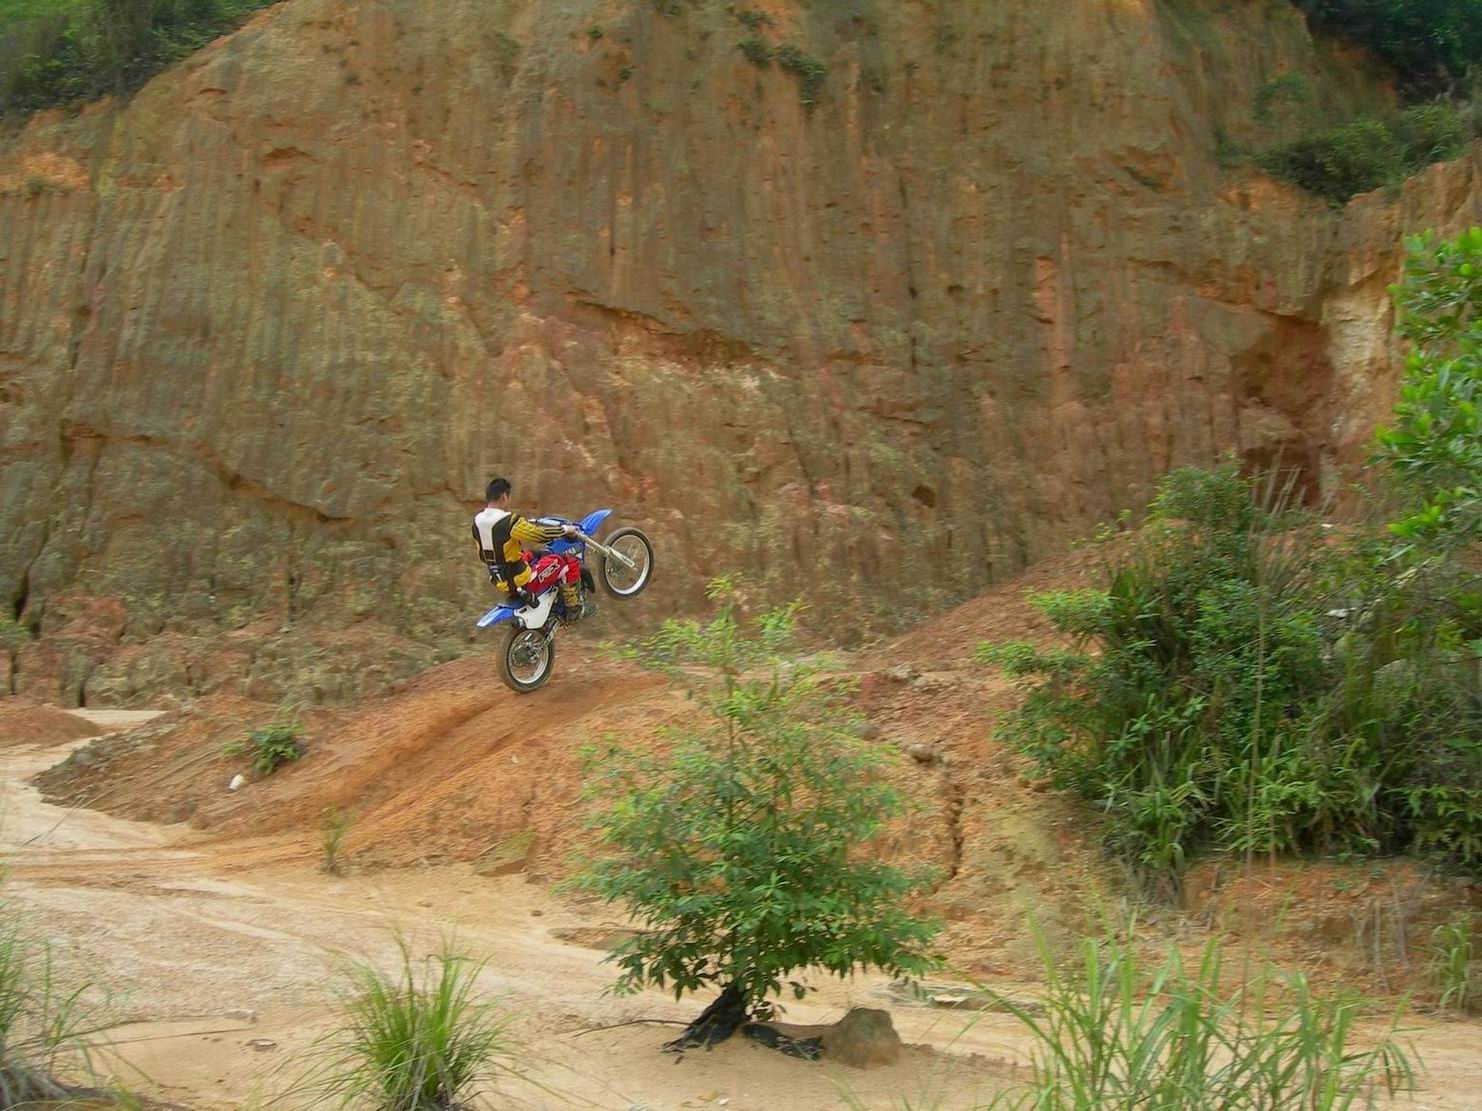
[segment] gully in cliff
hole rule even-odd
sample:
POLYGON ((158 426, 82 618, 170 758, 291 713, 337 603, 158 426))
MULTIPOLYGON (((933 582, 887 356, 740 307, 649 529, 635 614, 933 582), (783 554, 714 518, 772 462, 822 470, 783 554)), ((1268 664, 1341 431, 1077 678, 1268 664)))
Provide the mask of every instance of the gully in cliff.
POLYGON ((602 544, 593 537, 613 511, 600 508, 576 523, 557 517, 528 518, 510 509, 511 483, 498 477, 488 484, 485 508, 473 519, 473 535, 492 582, 506 592, 507 600, 492 608, 477 621, 478 628, 504 625, 497 666, 503 683, 520 694, 532 691, 546 683, 555 663, 555 637, 558 629, 592 614, 596 608, 583 596, 594 589, 594 577, 586 562, 589 549, 602 558, 596 570, 605 591, 616 600, 634 598, 650 583, 653 566, 653 545, 645 533, 634 527, 616 528, 602 544), (545 545, 546 553, 538 557, 524 545, 545 545))

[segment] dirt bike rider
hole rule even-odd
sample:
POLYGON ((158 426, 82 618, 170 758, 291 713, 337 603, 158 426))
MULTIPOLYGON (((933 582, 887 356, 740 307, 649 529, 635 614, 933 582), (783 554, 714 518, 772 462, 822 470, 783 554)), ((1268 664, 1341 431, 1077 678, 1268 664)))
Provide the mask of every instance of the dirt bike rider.
POLYGON ((515 608, 536 605, 536 593, 528 588, 533 579, 542 586, 558 578, 568 620, 575 621, 584 616, 579 560, 548 553, 531 565, 524 545, 545 545, 564 537, 573 538, 579 533, 576 525, 547 525, 537 523, 510 509, 512 485, 508 479, 497 476, 487 484, 485 508, 473 518, 472 532, 491 581, 505 590, 515 608))

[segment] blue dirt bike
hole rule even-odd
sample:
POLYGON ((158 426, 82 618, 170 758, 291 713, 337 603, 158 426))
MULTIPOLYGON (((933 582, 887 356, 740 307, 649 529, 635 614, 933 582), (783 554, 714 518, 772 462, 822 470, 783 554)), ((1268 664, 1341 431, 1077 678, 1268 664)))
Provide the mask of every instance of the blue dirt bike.
MULTIPOLYGON (((528 693, 541 687, 551 675, 555 660, 555 638, 558 629, 581 615, 569 614, 561 594, 558 562, 544 558, 531 565, 537 574, 526 587, 536 596, 533 604, 502 603, 493 607, 476 622, 478 629, 504 625, 497 663, 502 682, 517 693, 528 693)), ((605 593, 617 600, 631 599, 643 591, 651 579, 654 560, 653 544, 642 530, 628 525, 615 530, 601 543, 593 535, 613 511, 601 508, 575 523, 558 517, 537 518, 536 523, 560 525, 577 524, 576 537, 557 539, 547 547, 560 564, 578 563, 584 592, 591 593, 599 581, 605 593), (589 551, 601 556, 594 575, 588 564, 589 551)))

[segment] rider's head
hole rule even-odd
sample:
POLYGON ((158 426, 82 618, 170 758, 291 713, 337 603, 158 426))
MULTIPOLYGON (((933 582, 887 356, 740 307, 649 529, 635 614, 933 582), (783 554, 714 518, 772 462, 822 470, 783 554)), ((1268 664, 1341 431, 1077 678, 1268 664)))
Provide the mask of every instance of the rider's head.
POLYGON ((512 488, 509 480, 502 477, 496 477, 489 482, 486 491, 486 498, 488 505, 502 508, 508 505, 512 488))

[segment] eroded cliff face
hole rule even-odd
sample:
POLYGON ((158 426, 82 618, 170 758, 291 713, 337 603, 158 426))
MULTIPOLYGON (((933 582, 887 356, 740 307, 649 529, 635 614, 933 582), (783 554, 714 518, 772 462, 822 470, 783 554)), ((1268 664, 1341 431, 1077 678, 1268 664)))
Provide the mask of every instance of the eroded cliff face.
POLYGON ((1394 391, 1387 297, 1405 231, 1475 222, 1482 208, 1482 150, 1341 210, 1216 159, 1217 136, 1250 137, 1257 89, 1284 71, 1309 74, 1323 100, 1354 110, 1383 103, 1383 84, 1356 55, 1312 41, 1297 13, 1280 0, 757 1, 749 11, 710 0, 290 0, 151 83, 129 104, 37 117, 0 151, 0 599, 39 640, 11 636, 14 690, 113 699, 242 680, 271 695, 312 673, 309 694, 328 696, 421 664, 460 636, 485 596, 465 523, 491 473, 514 475, 522 505, 577 513, 607 503, 654 532, 663 562, 651 612, 692 602, 707 575, 740 568, 776 597, 806 591, 845 637, 914 600, 924 611, 971 594, 1143 497, 1159 473, 1229 451, 1301 465, 1315 489, 1355 459, 1394 391), (812 109, 797 65, 757 65, 737 45, 751 37, 829 66, 812 109))

